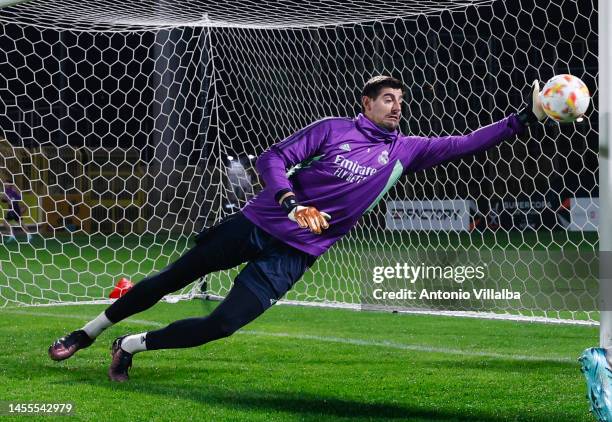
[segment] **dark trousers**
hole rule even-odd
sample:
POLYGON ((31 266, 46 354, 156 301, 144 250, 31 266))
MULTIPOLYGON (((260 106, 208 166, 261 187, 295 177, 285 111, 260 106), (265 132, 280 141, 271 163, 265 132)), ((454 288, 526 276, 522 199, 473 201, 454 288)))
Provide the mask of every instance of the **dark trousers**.
POLYGON ((197 346, 219 338, 228 336, 260 315, 285 294, 314 262, 316 257, 288 246, 257 227, 238 212, 218 224, 201 232, 196 238, 196 245, 174 262, 159 272, 140 281, 127 293, 104 311, 109 320, 115 323, 151 307, 165 295, 181 289, 201 277, 212 272, 232 268, 244 262, 248 262, 237 277, 228 295, 210 315, 177 321, 159 330, 148 332, 146 341, 148 349, 179 348, 197 346))

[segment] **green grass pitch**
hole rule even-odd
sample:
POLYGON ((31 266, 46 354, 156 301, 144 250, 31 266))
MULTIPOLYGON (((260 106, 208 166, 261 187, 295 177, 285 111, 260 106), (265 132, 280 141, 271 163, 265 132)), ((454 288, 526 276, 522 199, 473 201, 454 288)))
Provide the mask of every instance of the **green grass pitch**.
MULTIPOLYGON (((529 421, 592 421, 585 396, 586 390, 576 359, 582 350, 598 343, 597 327, 546 324, 284 306, 276 306, 232 337, 197 348, 143 353, 136 356, 129 384, 111 384, 107 378, 110 342, 118 335, 155 329, 177 319, 208 314, 217 303, 197 300, 175 304, 162 303, 109 329, 90 347, 65 362, 56 363, 47 358, 46 349, 53 340, 82 325, 104 309, 103 304, 42 307, 20 307, 8 302, 0 310, 0 342, 4 357, 0 360, 1 402, 72 402, 75 406, 74 420, 139 420, 284 421, 288 420, 529 421)), ((2 272, 8 280, 0 290, 0 296, 24 301, 35 295, 53 300, 72 300, 76 297, 106 295, 113 280, 110 274, 147 274, 179 256, 177 252, 190 245, 188 238, 170 239, 160 243, 146 237, 36 239, 33 245, 17 244, 0 245, 2 272), (96 276, 109 273, 108 280, 96 276)), ((444 241, 462 247, 531 248, 548 250, 573 244, 596 247, 596 238, 547 238, 540 234, 491 239, 477 234, 470 239, 460 236, 444 241)), ((330 251, 326 269, 338 275, 357 264, 356 250, 364 245, 351 241, 330 251), (328 265, 336 260, 343 265, 328 265)), ((392 239, 397 244, 433 244, 440 239, 416 237, 392 239)), ((320 284, 310 272, 296 289, 301 295, 320 284)), ((338 287, 328 283, 328 292, 338 287)), ((390 238, 380 248, 389 247, 390 238)), ((30 415, 23 420, 37 420, 30 415)))
POLYGON ((154 329, 174 320, 209 312, 215 303, 192 301, 173 304, 162 303, 109 329, 91 347, 60 363, 47 359, 46 350, 52 339, 80 326, 103 309, 102 305, 26 308, 6 308, 0 311, 0 341, 4 355, 0 369, 3 386, 2 400, 21 402, 72 402, 75 406, 75 420, 170 420, 261 421, 312 420, 509 421, 589 421, 584 382, 576 361, 577 354, 597 341, 597 329, 593 327, 566 326, 415 315, 277 306, 233 336, 198 348, 141 353, 135 357, 130 382, 123 384, 111 384, 106 377, 110 343, 115 336, 154 329))

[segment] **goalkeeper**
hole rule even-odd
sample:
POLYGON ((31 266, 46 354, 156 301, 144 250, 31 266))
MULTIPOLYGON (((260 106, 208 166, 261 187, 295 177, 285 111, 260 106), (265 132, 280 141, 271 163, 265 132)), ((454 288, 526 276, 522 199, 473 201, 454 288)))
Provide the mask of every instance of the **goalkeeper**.
POLYGON ((539 84, 534 80, 524 109, 501 120, 466 135, 429 138, 403 135, 399 131, 404 90, 403 82, 388 76, 377 76, 366 82, 362 94, 362 113, 355 118, 328 118, 315 122, 269 148, 257 159, 256 167, 266 187, 239 212, 198 234, 195 246, 168 267, 138 283, 128 292, 82 328, 58 340, 49 347, 48 353, 52 360, 63 360, 91 344, 104 329, 152 306, 165 295, 178 290, 206 274, 247 263, 235 280, 227 296, 210 315, 176 321, 161 329, 116 338, 111 347, 112 359, 108 373, 112 381, 127 381, 134 354, 148 350, 195 347, 230 335, 259 316, 289 291, 316 259, 354 227, 361 216, 375 205, 403 173, 422 170, 459 157, 484 151, 525 131, 526 127, 543 120, 545 116, 538 98, 539 84))

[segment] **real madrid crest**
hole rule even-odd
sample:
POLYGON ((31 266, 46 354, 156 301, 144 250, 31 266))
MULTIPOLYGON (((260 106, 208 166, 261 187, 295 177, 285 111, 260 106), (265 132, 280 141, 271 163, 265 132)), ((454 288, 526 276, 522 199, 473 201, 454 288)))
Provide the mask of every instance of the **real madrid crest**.
POLYGON ((389 152, 385 150, 378 156, 378 163, 382 165, 387 164, 389 160, 389 152))

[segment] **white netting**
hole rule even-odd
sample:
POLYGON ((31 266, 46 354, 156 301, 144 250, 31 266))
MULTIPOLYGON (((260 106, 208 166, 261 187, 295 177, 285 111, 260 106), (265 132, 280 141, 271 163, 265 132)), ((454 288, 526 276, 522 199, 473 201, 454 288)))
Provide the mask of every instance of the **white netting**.
POLYGON ((74 29, 86 31, 115 30, 155 29, 178 26, 233 27, 254 28, 295 28, 356 23, 367 21, 400 18, 463 8, 469 5, 490 3, 494 0, 419 0, 407 1, 395 0, 383 3, 376 1, 359 0, 343 1, 314 0, 300 1, 230 1, 183 0, 179 1, 151 0, 126 2, 118 0, 101 2, 70 0, 63 1, 43 0, 34 0, 2 10, 2 21, 20 24, 30 24, 40 27, 74 29))
MULTIPOLYGON (((265 148, 315 120, 327 116, 354 116, 359 110, 359 94, 365 80, 375 74, 391 74, 406 81, 407 89, 402 132, 427 136, 464 133, 508 115, 521 105, 526 86, 536 77, 543 81, 558 73, 571 73, 583 79, 594 96, 593 107, 582 125, 546 126, 533 137, 508 143, 482 154, 402 178, 386 199, 398 201, 447 200, 451 208, 468 205, 471 232, 388 230, 391 205, 410 206, 405 202, 381 204, 345 239, 333 247, 289 294, 287 299, 308 302, 360 305, 373 287, 363 276, 367 263, 381 265, 439 251, 470 252, 498 267, 492 287, 520 289, 524 294, 520 301, 410 302, 409 309, 475 311, 538 317, 594 320, 596 275, 588 272, 569 281, 564 273, 556 277, 540 265, 556 267, 558 260, 569 260, 556 251, 567 250, 590 262, 597 247, 597 233, 569 219, 574 210, 591 210, 597 198, 597 106, 596 8, 592 1, 563 2, 537 1, 416 1, 391 3, 378 1, 182 2, 89 2, 36 0, 0 9, 1 127, 5 140, 0 143, 3 170, 13 175, 29 209, 23 224, 41 234, 29 245, 23 239, 0 246, 1 296, 3 305, 93 300, 106 297, 121 275, 137 280, 173 260, 190 246, 190 234, 237 209, 261 187, 253 168, 254 160, 265 148)), ((207 292, 222 296, 231 283, 232 272, 207 277, 207 292)))

